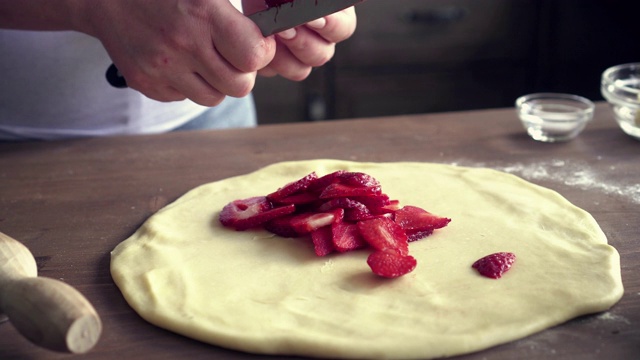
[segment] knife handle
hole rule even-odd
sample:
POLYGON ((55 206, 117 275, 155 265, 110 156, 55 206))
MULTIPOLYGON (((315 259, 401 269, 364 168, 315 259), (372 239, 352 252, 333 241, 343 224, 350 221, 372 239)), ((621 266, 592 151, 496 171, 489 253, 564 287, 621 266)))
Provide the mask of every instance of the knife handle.
POLYGON ((37 277, 37 269, 35 260, 30 252, 23 244, 0 232, 0 318, 6 317, 21 334, 34 343, 54 351, 77 353, 86 353, 98 342, 102 329, 102 324, 96 311, 81 293, 66 283, 49 278, 37 277))
POLYGON ((108 68, 106 72, 105 76, 109 84, 116 88, 127 88, 128 86, 125 79, 120 73, 116 66, 112 63, 108 68))

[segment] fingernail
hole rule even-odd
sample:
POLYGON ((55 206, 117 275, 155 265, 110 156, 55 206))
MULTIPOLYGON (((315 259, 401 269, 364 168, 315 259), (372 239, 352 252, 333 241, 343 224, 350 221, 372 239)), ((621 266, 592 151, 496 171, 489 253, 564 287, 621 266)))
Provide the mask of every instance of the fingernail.
POLYGON ((292 29, 285 30, 281 32, 277 33, 278 36, 286 40, 288 40, 292 39, 296 36, 297 32, 295 28, 290 28, 292 29))
POLYGON ((321 29, 325 27, 326 23, 326 19, 323 17, 322 17, 309 22, 307 24, 309 27, 317 29, 321 29))

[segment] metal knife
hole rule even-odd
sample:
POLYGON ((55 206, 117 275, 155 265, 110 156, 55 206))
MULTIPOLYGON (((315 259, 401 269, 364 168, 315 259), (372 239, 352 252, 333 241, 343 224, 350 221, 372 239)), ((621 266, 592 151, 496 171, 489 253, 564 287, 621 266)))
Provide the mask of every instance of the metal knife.
POLYGON ((265 37, 297 26, 347 8, 357 4, 366 0, 294 0, 288 1, 284 0, 281 4, 247 16, 256 23, 265 37))
MULTIPOLYGON (((257 12, 248 16, 251 20, 255 22, 265 37, 300 25, 336 12, 357 4, 366 0, 292 0, 288 1, 284 0, 278 5, 270 7, 265 10, 257 12)), ((117 88, 127 88, 126 81, 114 64, 111 64, 107 70, 106 75, 107 82, 117 88)))

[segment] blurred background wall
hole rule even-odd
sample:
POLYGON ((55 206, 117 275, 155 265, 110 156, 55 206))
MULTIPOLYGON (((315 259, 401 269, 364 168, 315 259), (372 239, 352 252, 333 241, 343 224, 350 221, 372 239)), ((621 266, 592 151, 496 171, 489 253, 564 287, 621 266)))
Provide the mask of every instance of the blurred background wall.
POLYGON ((512 106, 517 97, 527 93, 548 91, 574 93, 595 100, 602 100, 599 90, 600 74, 609 66, 629 62, 640 62, 640 0, 369 0, 357 6, 358 27, 353 37, 338 46, 335 58, 325 66, 314 70, 307 80, 297 83, 278 78, 259 78, 254 92, 260 124, 453 111, 512 106))

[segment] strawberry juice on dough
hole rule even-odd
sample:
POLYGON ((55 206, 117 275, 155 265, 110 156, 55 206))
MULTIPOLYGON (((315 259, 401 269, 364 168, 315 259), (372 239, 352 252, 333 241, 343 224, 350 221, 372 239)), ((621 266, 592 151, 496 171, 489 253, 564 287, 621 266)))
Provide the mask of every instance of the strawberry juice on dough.
POLYGON ((513 175, 489 169, 422 163, 361 163, 331 160, 277 163, 249 174, 199 186, 150 217, 138 231, 112 251, 111 274, 127 301, 147 322, 207 343, 248 352, 332 358, 387 358, 422 359, 469 353, 530 335, 578 316, 608 310, 623 294, 618 254, 591 215, 573 205, 556 192, 525 181, 513 175), (414 205, 453 220, 448 226, 409 246, 418 264, 414 271, 397 279, 385 279, 372 274, 366 263, 369 250, 317 257, 309 240, 278 237, 264 230, 234 231, 219 224, 218 215, 223 206, 234 200, 271 193, 283 185, 315 171, 320 176, 340 169, 368 173, 381 182, 383 192, 404 205, 414 205), (484 255, 506 251, 518 255, 510 271, 498 280, 482 277, 470 266, 484 255))

